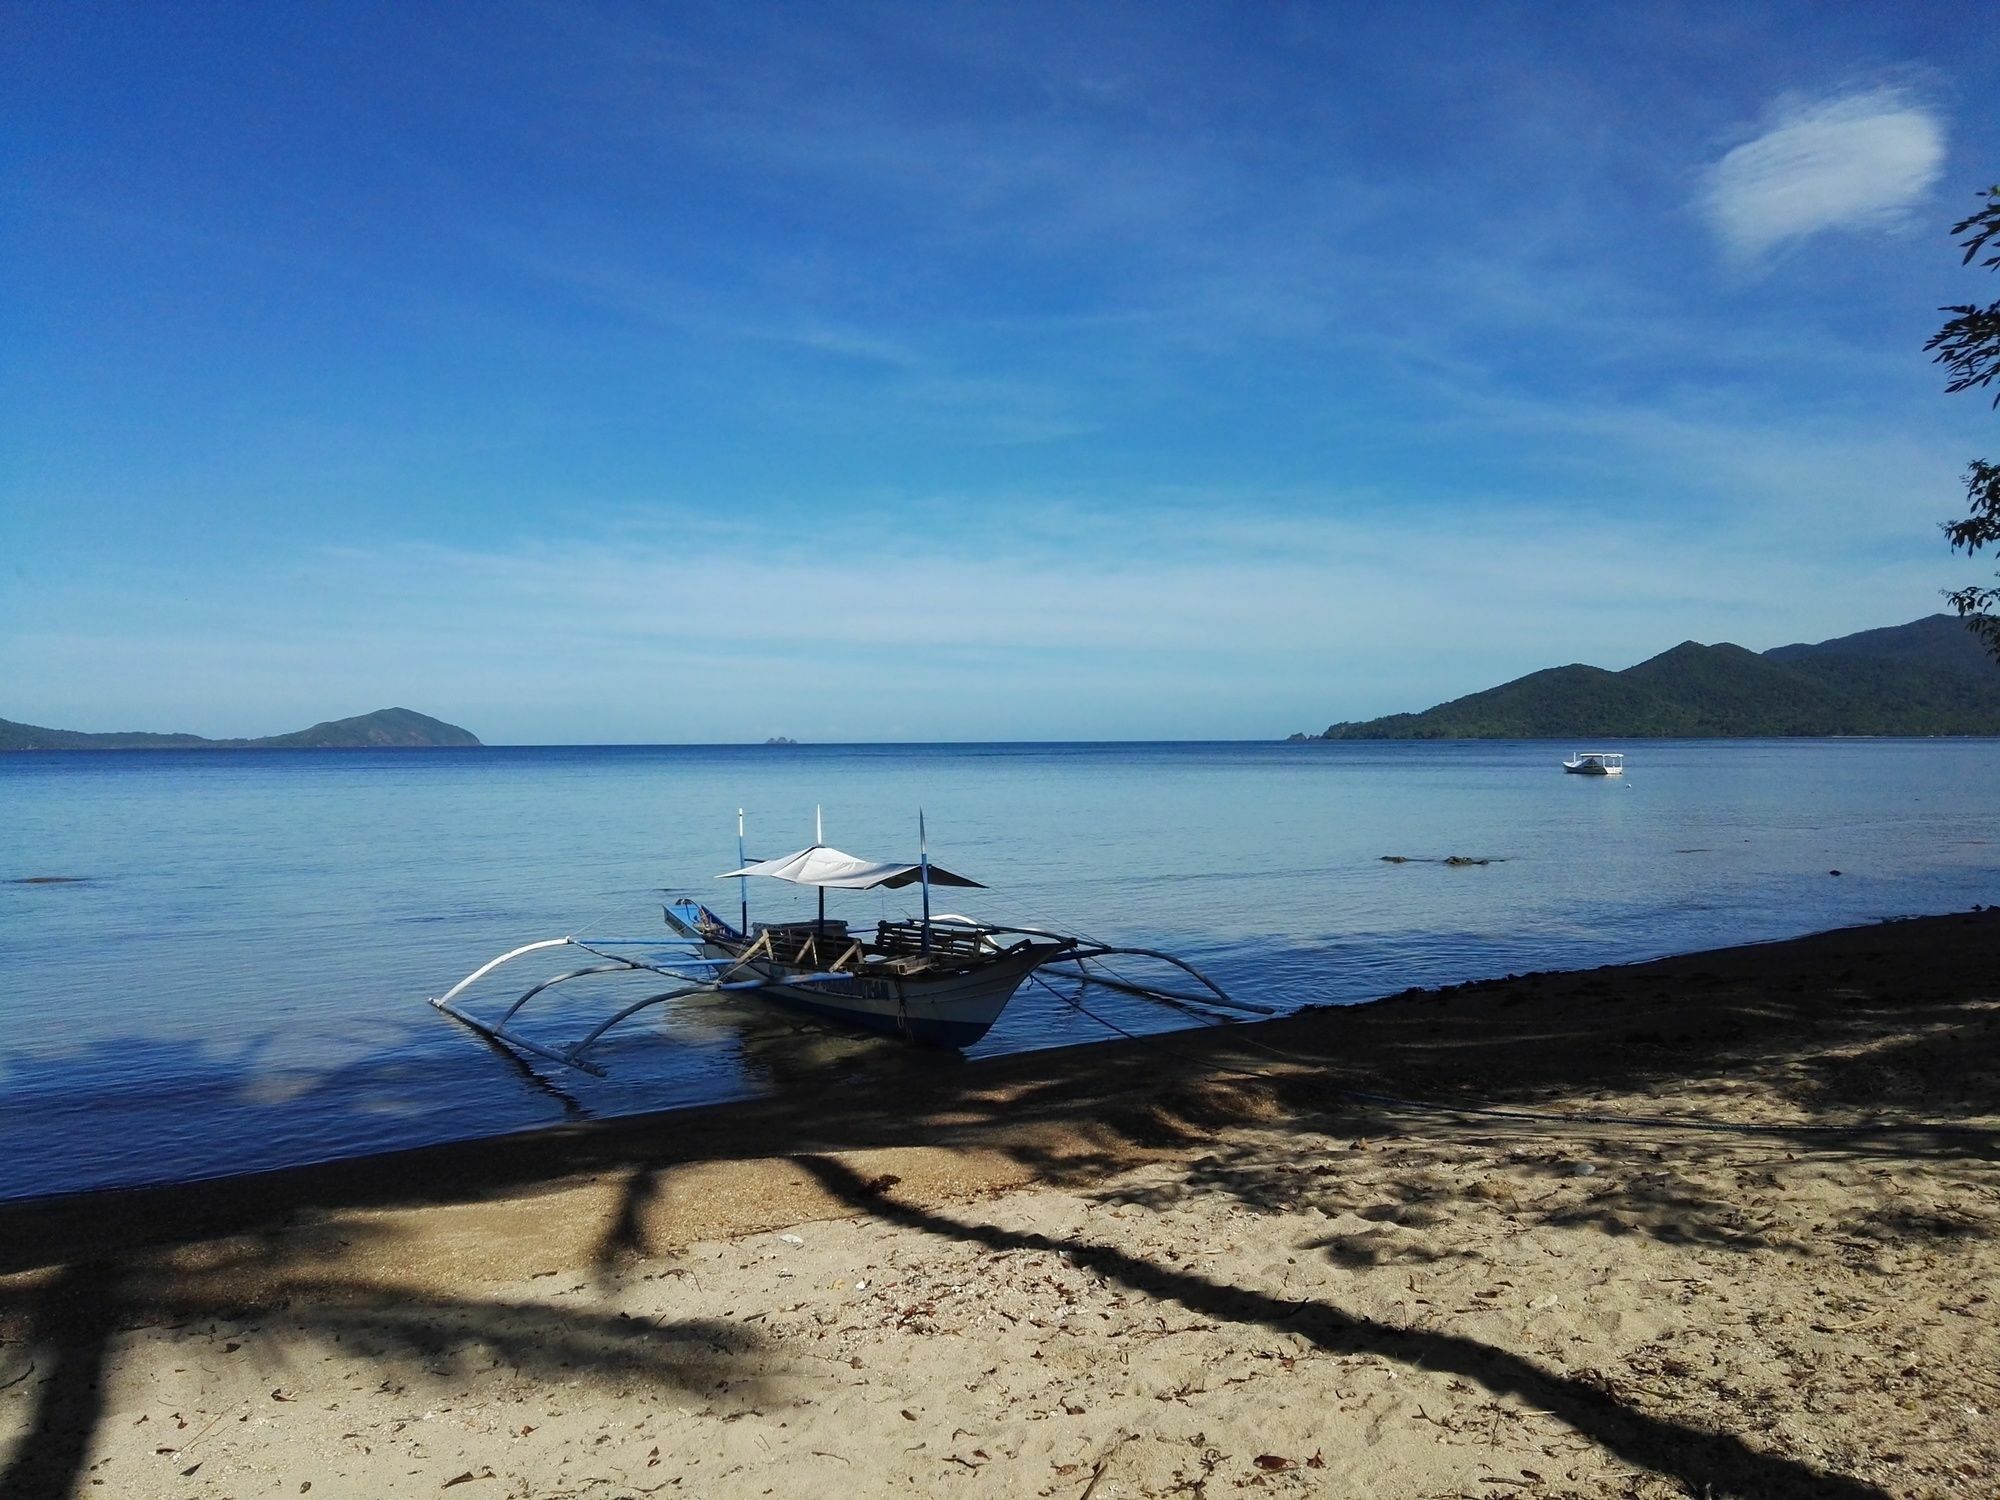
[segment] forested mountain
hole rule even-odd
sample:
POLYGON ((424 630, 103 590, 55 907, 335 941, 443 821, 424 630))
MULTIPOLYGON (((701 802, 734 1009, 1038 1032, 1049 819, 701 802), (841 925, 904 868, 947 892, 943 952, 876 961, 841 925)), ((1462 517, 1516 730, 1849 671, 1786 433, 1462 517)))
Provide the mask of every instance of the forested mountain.
POLYGON ((92 733, 44 728, 0 719, 0 751, 90 749, 207 748, 247 748, 266 749, 478 747, 481 742, 467 730, 407 709, 392 708, 346 719, 324 722, 297 732, 265 738, 212 740, 193 735, 140 732, 92 733))
POLYGON ((1746 737, 1838 735, 2000 735, 2000 668, 1957 616, 1936 615, 1900 626, 1872 630, 1818 643, 1788 645, 1760 654, 1732 644, 1704 645, 1690 641, 1618 673, 1583 664, 1551 668, 1426 710, 1331 726, 1319 739, 1746 737))

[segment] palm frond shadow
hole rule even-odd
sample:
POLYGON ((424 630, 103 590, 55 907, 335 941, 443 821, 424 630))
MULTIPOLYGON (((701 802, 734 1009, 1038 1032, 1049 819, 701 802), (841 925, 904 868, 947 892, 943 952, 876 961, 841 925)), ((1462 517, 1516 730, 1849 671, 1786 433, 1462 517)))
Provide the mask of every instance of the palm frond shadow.
MULTIPOLYGON (((121 1325, 224 1314, 256 1280, 263 1300, 291 1292, 303 1336, 372 1339, 386 1362, 506 1360, 532 1378, 586 1378, 702 1390, 717 1367, 745 1374, 756 1351, 739 1329, 697 1324, 635 1329, 615 1315, 469 1298, 426 1298, 342 1272, 339 1238, 356 1233, 354 1210, 490 1200, 586 1174, 621 1176, 624 1189, 579 1270, 609 1282, 624 1262, 656 1251, 647 1227, 677 1167, 785 1156, 801 1161, 844 1208, 1000 1248, 1061 1248, 1135 1289, 1219 1316, 1284 1323, 1329 1348, 1374 1350, 1521 1394, 1636 1464, 1749 1493, 1872 1497, 1875 1489, 1622 1407, 1614 1397, 1509 1352, 1449 1333, 1400 1331, 1322 1304, 1286 1305, 1101 1247, 1008 1233, 893 1202, 835 1154, 914 1146, 1005 1154, 1028 1175, 1097 1192, 1108 1174, 1150 1156, 1188 1162, 1185 1181, 1146 1191, 1223 1193, 1276 1211, 1305 1202, 1361 1213, 1371 1230, 1327 1237, 1323 1252, 1361 1265, 1408 1254, 1433 1185, 1363 1202, 1342 1182, 1337 1156, 1359 1136, 1538 1153, 1585 1148, 1619 1165, 1620 1196, 1550 1199, 1547 1225, 1579 1233, 1671 1235, 1749 1252, 1825 1253, 1742 1215, 1734 1196, 1661 1169, 1655 1151, 1665 1137, 1694 1164, 1749 1140, 1764 1160, 1872 1169, 1880 1161, 1962 1172, 2000 1159, 2000 1132, 1981 1122, 1875 1128, 1862 1109, 1911 1100, 1869 1080, 1937 1076, 1936 1100, 1973 1109, 2000 1047, 1992 997, 1930 978, 1934 970, 1990 975, 2000 912, 1904 924, 1897 942, 1864 928, 1794 944, 1773 979, 1753 949, 1589 975, 1533 976, 1393 1005, 1135 1045, 1073 1049, 940 1069, 932 1058, 869 1055, 864 1079, 802 1080, 782 1096, 718 1109, 574 1124, 507 1140, 449 1145, 209 1184, 0 1207, 0 1272, 38 1273, 0 1290, 0 1319, 36 1366, 29 1429, 0 1469, 0 1494, 69 1494, 98 1417, 108 1344, 121 1325), (1738 1135, 1698 1133, 1704 1101, 1747 1073, 1790 1080, 1801 1122, 1738 1135), (1691 1118, 1682 1131, 1476 1114, 1478 1110, 1575 1110, 1594 1092, 1647 1097, 1691 1118), (1336 1166, 1308 1183, 1215 1140, 1246 1122, 1289 1133, 1291 1161, 1336 1166), (161 1246, 214 1247, 195 1274, 162 1271, 161 1246)), ((1989 1220, 1889 1200, 1843 1230, 1864 1241, 1922 1232, 1939 1241, 2000 1232, 1989 1220)))
POLYGON ((1548 1412, 1630 1463, 1680 1479, 1692 1493, 1726 1492, 1802 1500, 1887 1500, 1886 1491, 1791 1459, 1754 1449, 1733 1434, 1700 1430, 1635 1410, 1598 1385, 1543 1369, 1527 1358, 1465 1336, 1433 1330, 1399 1329, 1322 1302, 1293 1302, 1216 1282, 1188 1269, 1163 1266, 1106 1245, 956 1219, 895 1200, 845 1164, 826 1157, 807 1157, 804 1162, 828 1190, 855 1208, 893 1224, 999 1251, 1030 1250, 1056 1254, 1136 1292, 1220 1320, 1256 1323, 1304 1337, 1329 1353, 1367 1353, 1415 1367, 1454 1373, 1499 1395, 1513 1395, 1548 1412))
POLYGON ((265 1236, 191 1266, 99 1261, 66 1266, 35 1285, 0 1291, 0 1319, 26 1368, 32 1412, 13 1451, 0 1466, 0 1495, 27 1500, 75 1495, 104 1406, 104 1387, 113 1343, 122 1327, 259 1320, 280 1343, 317 1345, 368 1361, 389 1380, 479 1376, 505 1371, 550 1384, 582 1380, 617 1391, 640 1386, 701 1396, 716 1407, 754 1406, 769 1395, 759 1369, 765 1346, 753 1329, 717 1319, 645 1320, 573 1303, 441 1295, 389 1281, 339 1273, 333 1246, 307 1235, 278 1250, 278 1236, 265 1236))

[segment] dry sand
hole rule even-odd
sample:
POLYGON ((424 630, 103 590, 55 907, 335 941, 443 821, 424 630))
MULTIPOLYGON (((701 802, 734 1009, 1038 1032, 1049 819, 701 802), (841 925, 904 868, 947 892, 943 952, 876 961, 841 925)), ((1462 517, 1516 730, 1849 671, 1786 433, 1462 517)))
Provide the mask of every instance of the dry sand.
POLYGON ((155 1193, 103 1195, 0 1212, 0 1494, 118 1496, 1056 1496, 1958 1496, 2000 1495, 2000 913, 1981 911, 1590 973, 1530 976, 1217 1033, 944 1068, 891 1051, 837 1092, 155 1193))

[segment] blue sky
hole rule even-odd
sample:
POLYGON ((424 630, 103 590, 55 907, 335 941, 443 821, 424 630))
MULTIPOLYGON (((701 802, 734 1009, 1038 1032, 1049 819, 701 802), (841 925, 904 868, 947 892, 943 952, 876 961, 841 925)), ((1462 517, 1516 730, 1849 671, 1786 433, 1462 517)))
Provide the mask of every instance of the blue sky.
POLYGON ((1976 396, 1948 397, 1920 349, 1945 304, 1996 295, 1945 233, 2000 173, 2000 36, 1985 6, 802 5, 24 5, 1 12, 0 716, 67 727, 262 733, 397 703, 462 723, 492 742, 1258 737, 1427 704, 1563 660, 1622 667, 1688 637, 1764 647, 1919 617, 1983 569, 1943 547, 1967 459, 2000 449, 2000 422, 1976 396))

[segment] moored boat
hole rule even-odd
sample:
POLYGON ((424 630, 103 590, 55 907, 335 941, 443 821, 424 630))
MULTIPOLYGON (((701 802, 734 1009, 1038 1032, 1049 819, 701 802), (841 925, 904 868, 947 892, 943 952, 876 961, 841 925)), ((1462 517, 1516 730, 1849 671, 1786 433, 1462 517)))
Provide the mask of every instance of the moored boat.
MULTIPOLYGON (((1059 933, 990 924, 957 915, 933 917, 929 898, 934 885, 983 889, 980 883, 931 863, 920 816, 920 858, 915 862, 866 861, 817 842, 782 858, 741 863, 719 877, 739 881, 739 920, 733 924, 693 897, 681 897, 664 906, 666 935, 651 939, 554 938, 521 946, 474 970, 431 1004, 491 1039, 522 1052, 597 1074, 603 1070, 583 1055, 614 1027, 649 1007, 710 995, 745 994, 850 1026, 946 1048, 968 1048, 987 1034, 1022 984, 1043 969, 1061 965, 1066 977, 1183 1008, 1271 1014, 1270 1008, 1235 1000, 1192 966, 1157 950, 1106 945, 1059 933), (522 1033, 514 1022, 525 1006, 555 986, 588 977, 643 972, 674 980, 676 986, 625 1005, 569 1046, 557 1046, 522 1033), (461 997, 495 970, 526 955, 571 945, 601 961, 538 982, 517 998, 495 1022, 482 1019, 460 1004, 461 997), (921 886, 921 916, 878 922, 872 931, 851 932, 846 922, 825 915, 825 892, 898 889, 921 886), (751 923, 747 883, 755 877, 816 888, 819 914, 810 921, 751 923), (1194 980, 1194 991, 1164 989, 1092 965, 1119 954, 1162 962, 1194 980)), ((742 860, 742 815, 739 810, 738 853, 742 860)))
POLYGON ((1574 751, 1562 764, 1564 772, 1590 776, 1621 776, 1624 771, 1624 756, 1621 752, 1598 751, 1574 751))

